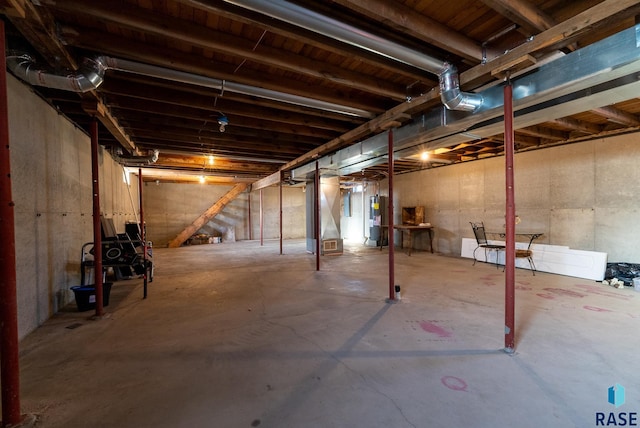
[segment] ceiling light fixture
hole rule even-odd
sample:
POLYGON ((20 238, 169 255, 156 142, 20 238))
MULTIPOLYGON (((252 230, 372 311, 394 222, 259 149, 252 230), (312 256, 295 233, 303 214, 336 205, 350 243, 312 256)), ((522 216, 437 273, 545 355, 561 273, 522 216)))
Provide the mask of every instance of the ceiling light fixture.
POLYGON ((206 183, 205 182, 205 176, 201 175, 200 177, 199 175, 199 182, 202 184, 206 183))
POLYGON ((225 127, 229 124, 229 120, 228 119, 225 115, 221 113, 221 115, 219 116, 217 121, 219 125, 220 125, 219 130, 221 133, 225 132, 225 127))
POLYGON ((423 161, 427 161, 429 158, 429 152, 425 151, 421 153, 421 160, 423 161))
POLYGON ((214 163, 214 157, 213 155, 209 155, 208 157, 208 161, 209 165, 213 165, 214 163))

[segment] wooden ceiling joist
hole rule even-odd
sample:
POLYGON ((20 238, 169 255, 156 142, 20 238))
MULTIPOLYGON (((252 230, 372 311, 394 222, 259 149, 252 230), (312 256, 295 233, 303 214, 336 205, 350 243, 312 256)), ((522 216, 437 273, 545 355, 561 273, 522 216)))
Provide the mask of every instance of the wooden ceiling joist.
POLYGON ((597 134, 601 132, 600 126, 591 123, 570 118, 561 118, 550 121, 550 123, 558 125, 562 127, 566 128, 583 133, 588 134, 597 134))
POLYGON ((542 11, 526 0, 482 0, 485 4, 506 17, 520 25, 528 29, 532 29, 537 32, 547 30, 557 24, 553 18, 542 11))
POLYGON ((610 106, 605 106, 607 107, 603 107, 591 110, 592 112, 604 117, 608 120, 614 123, 627 126, 640 126, 640 120, 636 116, 618 109, 610 106))
POLYGON ((415 10, 399 3, 395 3, 382 0, 334 0, 335 3, 340 4, 365 15, 389 25, 396 30, 414 36, 438 47, 449 51, 478 63, 483 61, 486 55, 480 43, 455 31, 440 23, 424 15, 417 14, 415 10))
POLYGON ((26 11, 25 0, 0 0, 0 13, 13 17, 20 18, 26 18, 26 11))
MULTIPOLYGON (((238 173, 239 179, 266 177, 264 183, 281 180, 282 173, 380 133, 390 127, 401 127, 441 104, 437 77, 412 65, 377 54, 327 34, 318 34, 295 25, 225 1, 180 0, 162 1, 123 0, 116 9, 110 2, 88 2, 81 0, 0 0, 0 10, 24 8, 24 18, 11 17, 10 35, 23 37, 18 46, 30 46, 51 70, 62 73, 77 72, 81 59, 99 54, 210 78, 360 109, 370 114, 357 117, 257 96, 163 78, 110 69, 106 73, 103 85, 84 95, 34 86, 34 90, 80 127, 87 129, 93 115, 101 119, 99 131, 102 144, 123 146, 127 151, 161 149, 161 159, 151 169, 197 170, 205 152, 226 155, 237 160, 217 169, 222 174, 238 173), (224 135, 216 131, 218 116, 226 116, 230 123, 224 135), (179 162, 167 153, 192 154, 193 160, 179 162)), ((463 2, 356 0, 313 1, 295 0, 295 5, 374 34, 424 55, 445 59, 458 67, 463 91, 476 91, 534 63, 549 60, 575 46, 586 46, 632 25, 634 16, 640 14, 640 0, 583 0, 571 2, 519 0, 470 0, 463 2), (501 51, 495 59, 489 49, 501 51)), ((517 149, 543 147, 636 130, 640 125, 640 102, 628 101, 608 107, 553 120, 516 131, 517 149)), ((450 162, 501 154, 504 150, 501 133, 450 148, 450 162)), ((398 172, 423 168, 419 161, 412 158, 397 160, 398 172)), ((384 177, 384 164, 359 172, 360 177, 384 177)))

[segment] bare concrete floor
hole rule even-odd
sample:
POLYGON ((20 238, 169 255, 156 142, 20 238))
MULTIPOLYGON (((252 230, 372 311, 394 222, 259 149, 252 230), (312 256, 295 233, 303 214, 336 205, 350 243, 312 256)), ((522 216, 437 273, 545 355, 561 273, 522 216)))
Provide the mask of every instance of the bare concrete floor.
POLYGON ((315 272, 315 256, 306 253, 304 241, 285 241, 285 255, 279 255, 278 241, 242 242, 155 250, 156 277, 143 301, 141 279, 115 283, 106 319, 89 321, 92 312, 78 313, 74 307, 57 315, 21 343, 22 411, 38 414, 41 427, 542 427, 596 427, 596 413, 640 412, 640 381, 638 335, 640 324, 640 294, 629 288, 618 290, 592 281, 521 270, 516 271, 516 354, 504 354, 504 274, 494 266, 425 252, 396 253, 396 281, 403 288, 400 304, 386 304, 388 251, 347 244, 345 255, 323 257, 321 271, 315 272), (617 409, 607 402, 607 389, 618 382, 626 388, 626 403, 617 409))

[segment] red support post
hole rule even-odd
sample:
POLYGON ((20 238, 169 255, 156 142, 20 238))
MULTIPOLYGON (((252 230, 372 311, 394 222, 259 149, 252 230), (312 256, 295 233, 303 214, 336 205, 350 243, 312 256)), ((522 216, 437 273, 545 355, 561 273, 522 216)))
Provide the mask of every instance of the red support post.
POLYGON ((283 255, 283 188, 282 184, 283 180, 283 174, 281 170, 280 174, 279 189, 279 212, 280 246, 280 255, 283 255))
POLYGON ((90 125, 91 145, 92 186, 93 196, 93 213, 94 257, 95 299, 95 316, 100 317, 104 315, 103 304, 103 274, 102 251, 102 243, 100 213, 99 176, 98 141, 98 121, 94 117, 90 125))
MULTIPOLYGON (((393 192, 394 160, 394 154, 393 147, 394 143, 393 134, 393 130, 389 128, 388 135, 388 194, 388 237, 389 259, 389 301, 396 301, 395 285, 394 238, 394 227, 393 192)), ((380 238, 383 239, 383 233, 380 238)))
POLYGON ((263 233, 264 221, 263 200, 263 189, 260 189, 259 194, 259 199, 260 205, 259 209, 260 227, 260 245, 263 246, 264 244, 263 233))
POLYGON ((138 170, 139 198, 139 207, 140 217, 139 219, 140 237, 142 241, 143 253, 143 267, 144 271, 143 280, 143 299, 147 298, 148 281, 147 260, 147 250, 146 229, 144 220, 143 197, 143 186, 142 171, 140 167, 138 170))
POLYGON ((504 89, 504 124, 505 128, 504 135, 505 163, 506 204, 505 233, 506 238, 505 265, 505 352, 509 353, 513 353, 515 349, 515 211, 514 166, 514 141, 513 118, 512 85, 508 79, 504 89))
POLYGON ((320 209, 321 205, 320 200, 321 197, 320 180, 319 164, 317 160, 315 166, 314 187, 315 191, 314 206, 314 221, 316 241, 316 246, 315 250, 316 254, 316 270, 319 271, 320 269, 320 241, 321 237, 320 214, 320 209))
POLYGON ((2 427, 14 426, 21 422, 20 405, 19 355, 15 250, 15 230, 14 203, 12 198, 8 116, 8 95, 7 91, 5 41, 4 21, 0 20, 0 196, 0 238, 3 242, 0 246, 0 371, 2 414, 2 427))
POLYGON ((251 191, 249 191, 248 194, 248 200, 247 198, 248 204, 248 222, 249 236, 249 240, 253 239, 252 227, 251 210, 251 191))

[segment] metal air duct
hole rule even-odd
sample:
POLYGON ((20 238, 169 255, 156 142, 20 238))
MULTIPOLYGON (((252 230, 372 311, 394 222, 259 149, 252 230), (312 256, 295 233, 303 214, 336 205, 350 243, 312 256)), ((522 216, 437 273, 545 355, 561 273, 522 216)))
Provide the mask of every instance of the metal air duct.
POLYGON ((189 84, 240 94, 306 107, 358 117, 373 118, 373 114, 365 110, 301 96, 227 81, 156 66, 112 57, 107 57, 106 62, 110 69, 189 84))
POLYGON ((482 103, 482 98, 472 93, 464 93, 460 91, 456 69, 444 61, 406 47, 345 23, 283 0, 225 0, 225 2, 257 12, 288 23, 374 53, 418 68, 436 75, 440 78, 441 96, 442 100, 446 107, 454 110, 475 111, 482 103))
POLYGON ((94 58, 84 58, 82 66, 78 73, 71 75, 58 74, 37 67, 34 59, 29 54, 22 54, 7 57, 7 66, 16 76, 32 85, 83 93, 88 91, 97 89, 103 81, 106 70, 115 70, 199 86, 251 96, 321 110, 352 116, 367 118, 374 118, 374 114, 365 110, 301 96, 227 81, 175 70, 107 56, 98 56, 94 58))
POLYGON ((118 163, 125 166, 140 166, 149 165, 157 162, 159 155, 159 150, 155 149, 156 150, 149 150, 148 155, 144 156, 123 156, 122 153, 112 153, 113 159, 118 163))
MULTIPOLYGON (((640 24, 561 57, 540 67, 533 73, 528 73, 513 79, 514 125, 515 129, 536 125, 551 120, 576 114, 587 110, 628 100, 640 91, 640 24)), ((498 134, 504 130, 503 119, 503 85, 496 85, 482 91, 483 104, 471 115, 448 110, 441 106, 430 110, 409 124, 394 129, 394 157, 399 158, 414 155, 420 151, 448 147, 498 134)), ((291 179, 303 181, 314 172, 317 164, 320 169, 334 171, 344 176, 372 166, 388 162, 388 136, 382 133, 291 170, 291 179)))
POLYGON ((78 73, 65 75, 56 74, 36 67, 34 59, 29 54, 9 55, 6 60, 8 69, 14 73, 19 78, 32 85, 82 93, 97 89, 102 83, 104 78, 104 74, 107 69, 104 57, 89 58, 85 58, 78 73))
POLYGON ((445 67, 439 75, 439 80, 441 95, 441 99, 443 103, 448 109, 453 110, 470 111, 472 112, 477 110, 483 105, 483 98, 481 94, 463 92, 460 90, 459 79, 457 69, 453 65, 445 63, 445 67))

